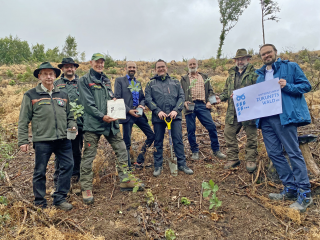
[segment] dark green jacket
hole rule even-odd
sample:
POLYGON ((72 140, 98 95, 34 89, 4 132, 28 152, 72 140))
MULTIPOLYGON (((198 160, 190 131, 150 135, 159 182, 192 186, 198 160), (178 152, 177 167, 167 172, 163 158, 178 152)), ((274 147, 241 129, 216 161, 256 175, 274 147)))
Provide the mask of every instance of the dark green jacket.
MULTIPOLYGON (((228 101, 228 105, 225 123, 232 124, 233 124, 234 120, 234 117, 236 113, 235 110, 233 99, 231 98, 230 97, 234 90, 236 90, 234 86, 236 76, 238 69, 237 71, 237 66, 235 66, 229 69, 229 76, 226 81, 224 90, 220 96, 221 101, 228 101)), ((255 84, 258 76, 255 72, 255 69, 253 65, 249 63, 246 68, 244 73, 243 74, 241 84, 241 88, 254 84, 255 84)), ((252 120, 248 121, 242 123, 245 125, 253 125, 255 124, 255 120, 252 120)))
POLYGON ((67 137, 67 128, 71 128, 77 126, 74 120, 72 112, 70 112, 69 99, 68 95, 57 88, 54 88, 51 96, 41 88, 40 83, 37 87, 29 90, 24 95, 19 116, 18 131, 18 145, 20 146, 29 143, 28 138, 28 123, 32 123, 32 142, 46 141, 50 141, 59 139, 63 139, 67 137))
MULTIPOLYGON (((189 101, 192 102, 192 100, 191 89, 189 89, 190 83, 189 76, 188 74, 186 75, 181 77, 181 85, 185 95, 185 101, 189 101)), ((215 94, 212 87, 210 81, 209 81, 205 83, 205 96, 206 102, 209 102, 209 97, 215 94)), ((202 76, 204 83, 208 77, 208 76, 204 74, 199 72, 199 74, 202 76)), ((184 106, 184 114, 187 115, 193 112, 194 111, 188 111, 184 106)))
POLYGON ((173 79, 167 74, 164 78, 157 75, 150 79, 145 89, 145 102, 148 107, 152 112, 152 123, 161 122, 165 122, 158 117, 158 114, 161 110, 167 114, 174 110, 178 113, 175 119, 182 119, 182 115, 181 112, 183 108, 184 102, 185 100, 183 91, 179 81, 177 79, 173 79))
MULTIPOLYGON (((76 74, 74 79, 71 81, 64 77, 64 74, 62 74, 60 79, 59 79, 54 82, 54 86, 60 89, 60 91, 67 93, 69 97, 71 102, 76 102, 78 106, 79 105, 80 105, 79 95, 78 86, 78 82, 79 78, 76 74)), ((78 117, 77 120, 77 125, 79 126, 77 127, 82 129, 83 123, 83 119, 82 117, 78 117)))
POLYGON ((119 125, 118 121, 107 123, 102 120, 107 113, 107 101, 113 99, 113 93, 111 87, 111 83, 107 76, 103 74, 99 74, 91 68, 87 74, 80 78, 78 86, 80 95, 80 101, 84 108, 84 116, 83 131, 96 132, 94 133, 103 134, 107 136, 112 132, 115 136, 119 131, 119 125))

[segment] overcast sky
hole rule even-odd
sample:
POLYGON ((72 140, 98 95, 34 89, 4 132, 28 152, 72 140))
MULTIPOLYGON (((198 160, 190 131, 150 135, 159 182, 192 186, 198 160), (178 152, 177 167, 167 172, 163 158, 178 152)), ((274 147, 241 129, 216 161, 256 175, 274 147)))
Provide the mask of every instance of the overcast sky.
MULTIPOLYGON (((0 38, 12 35, 27 41, 31 44, 42 43, 47 48, 62 47, 68 34, 76 38, 79 52, 85 51, 88 60, 94 52, 109 53, 114 59, 142 60, 153 61, 161 58, 169 61, 173 60, 181 61, 182 57, 187 58, 195 57, 199 59, 206 59, 216 55, 221 29, 218 1, 214 0, 78 0, 57 0, 53 1, 45 0, 0 0, 0 38)), ((306 48, 313 50, 320 50, 320 0, 277 0, 281 9, 279 22, 269 21, 265 23, 266 42, 275 44, 279 51, 290 49, 294 51, 306 48)), ((260 0, 251 0, 250 6, 245 10, 238 23, 227 36, 223 49, 223 56, 233 57, 238 48, 252 48, 257 52, 262 42, 261 17, 260 0)))

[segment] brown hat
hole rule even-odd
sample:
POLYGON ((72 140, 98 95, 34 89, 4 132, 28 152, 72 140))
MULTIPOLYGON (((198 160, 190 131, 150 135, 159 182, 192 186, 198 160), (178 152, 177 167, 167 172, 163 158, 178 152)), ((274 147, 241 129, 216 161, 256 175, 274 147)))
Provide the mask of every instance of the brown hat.
POLYGON ((252 56, 248 54, 246 49, 238 49, 236 53, 236 56, 232 59, 235 59, 245 57, 252 57, 252 56))

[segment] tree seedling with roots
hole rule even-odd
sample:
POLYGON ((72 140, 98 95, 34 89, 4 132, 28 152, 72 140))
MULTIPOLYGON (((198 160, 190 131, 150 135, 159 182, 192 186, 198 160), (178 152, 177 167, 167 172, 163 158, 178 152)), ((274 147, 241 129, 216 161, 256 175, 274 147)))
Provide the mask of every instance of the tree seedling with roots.
POLYGON ((181 203, 185 205, 190 205, 190 200, 186 197, 182 197, 181 199, 181 203))
POLYGON ((139 92, 141 89, 141 87, 140 83, 135 83, 134 80, 131 80, 131 84, 127 87, 129 88, 131 92, 139 92))
POLYGON ((208 182, 203 182, 202 185, 203 190, 204 188, 203 195, 204 198, 209 197, 210 194, 212 193, 210 200, 209 199, 210 203, 209 209, 211 210, 214 206, 216 209, 218 208, 222 205, 222 201, 221 201, 217 198, 216 193, 218 191, 219 187, 211 180, 208 182))
POLYGON ((74 118, 75 120, 80 117, 84 114, 84 107, 81 105, 77 105, 76 101, 78 100, 77 98, 74 102, 70 102, 71 109, 70 110, 72 113, 73 111, 74 118))
POLYGON ((128 178, 125 178, 121 181, 126 182, 133 180, 137 180, 135 181, 135 185, 132 191, 132 192, 136 193, 139 189, 139 185, 137 184, 139 184, 136 177, 132 174, 132 171, 131 171, 127 169, 126 170, 127 165, 122 165, 123 169, 123 173, 126 174, 128 174, 128 178))

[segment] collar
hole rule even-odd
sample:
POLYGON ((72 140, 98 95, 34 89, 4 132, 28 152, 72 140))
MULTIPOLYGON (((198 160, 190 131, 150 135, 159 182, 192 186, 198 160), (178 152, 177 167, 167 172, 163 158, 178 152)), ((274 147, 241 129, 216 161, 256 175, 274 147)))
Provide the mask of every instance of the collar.
POLYGON ((136 81, 136 78, 135 77, 131 78, 130 77, 128 74, 126 76, 128 80, 132 80, 136 81))
MULTIPOLYGON (((198 76, 199 74, 199 72, 197 70, 195 76, 198 76)), ((191 73, 188 73, 189 78, 191 78, 192 74, 191 76, 191 73)))

